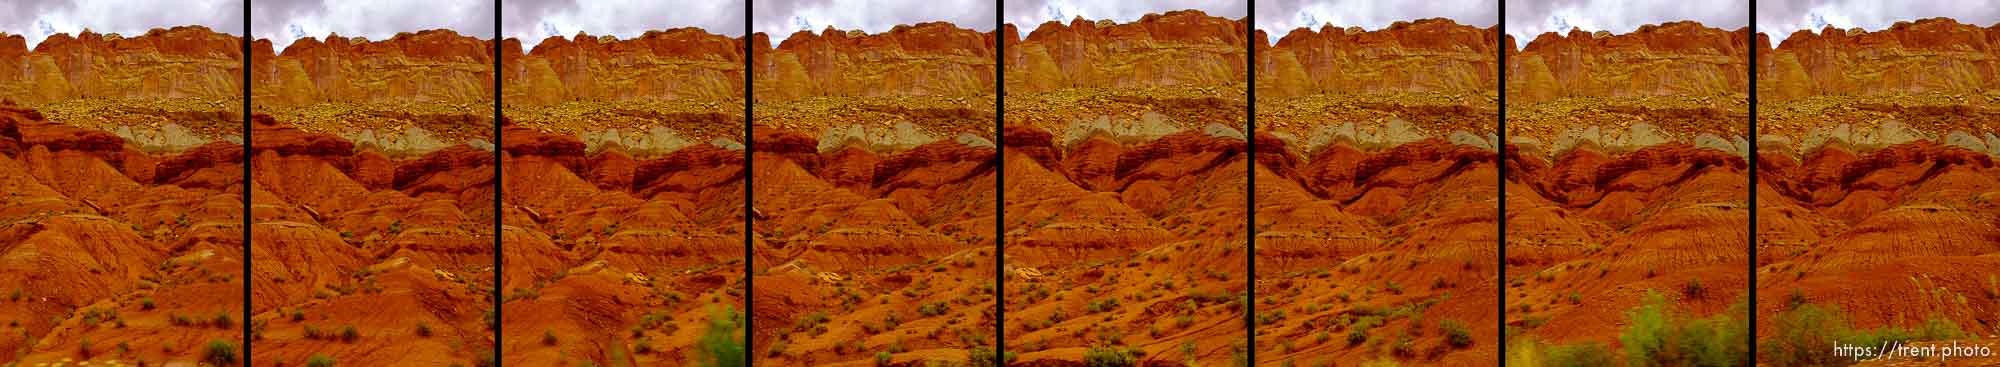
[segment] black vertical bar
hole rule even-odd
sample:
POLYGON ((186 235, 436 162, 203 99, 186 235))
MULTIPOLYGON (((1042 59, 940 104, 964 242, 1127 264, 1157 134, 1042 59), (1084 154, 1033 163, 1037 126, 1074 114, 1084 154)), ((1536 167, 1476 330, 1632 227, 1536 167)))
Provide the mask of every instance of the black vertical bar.
POLYGON ((1497 74, 1496 78, 1498 101, 1496 121, 1496 155, 1495 159, 1498 173, 1496 184, 1497 197, 1497 251, 1496 264, 1497 270, 1496 283, 1498 316, 1495 321, 1498 337, 1500 353, 1496 353, 1496 365, 1504 366, 1507 348, 1506 317, 1507 301, 1506 254, 1507 214, 1506 210, 1507 194, 1506 186, 1507 180, 1506 154, 1508 146, 1506 123, 1506 85, 1507 53, 1512 46, 1507 42, 1505 0, 1501 0, 1497 2, 1496 32, 1497 74))
POLYGON ((245 367, 250 364, 254 320, 252 316, 251 247, 251 229, 253 224, 251 198, 252 194, 251 175, 251 150, 252 128, 250 116, 251 101, 250 97, 251 33, 251 0, 245 0, 243 6, 242 31, 240 40, 241 56, 242 119, 242 182, 241 197, 243 209, 242 216, 242 256, 241 260, 243 271, 241 278, 243 285, 242 317, 244 321, 242 350, 245 367))
POLYGON ((1255 1, 1247 1, 1246 17, 1245 17, 1247 93, 1246 108, 1246 139, 1248 155, 1246 165, 1246 228, 1247 232, 1246 245, 1246 288, 1244 321, 1247 331, 1246 358, 1252 365, 1256 364, 1256 308, 1257 300, 1255 291, 1257 274, 1255 257, 1256 221, 1255 176, 1257 153, 1256 145, 1255 110, 1256 49, 1255 30, 1255 1))
POLYGON ((743 4, 744 13, 742 42, 744 47, 743 62, 745 68, 743 74, 744 117, 743 130, 744 145, 743 158, 744 171, 743 246, 743 279, 744 283, 743 340, 746 365, 755 365, 755 349, 752 344, 752 335, 754 288, 754 274, 753 223, 754 219, 752 190, 754 137, 752 133, 753 95, 754 46, 752 40, 754 6, 750 0, 745 0, 743 4))
POLYGON ((1757 125, 1757 47, 1756 7, 1752 1, 1748 6, 1748 22, 1750 31, 1747 38, 1748 46, 1748 63, 1747 67, 1749 75, 1748 85, 1749 107, 1748 136, 1748 185, 1747 201, 1749 206, 1748 217, 1749 222, 1746 249, 1749 261, 1747 265, 1749 292, 1746 296, 1749 309, 1747 320, 1749 327, 1748 347, 1750 360, 1744 361, 1744 365, 1755 364, 1757 352, 1756 338, 1757 282, 1757 186, 1758 140, 1757 125))
POLYGON ((503 335, 501 324, 503 319, 501 293, 499 289, 502 283, 502 274, 504 267, 503 245, 501 232, 504 221, 502 219, 503 178, 501 122, 503 118, 501 97, 503 85, 501 79, 502 62, 501 43, 501 24, 503 20, 500 0, 494 0, 494 20, 492 38, 494 98, 493 149, 493 206, 494 214, 493 233, 493 283, 489 289, 492 299, 493 320, 489 320, 493 335, 492 359, 496 365, 503 365, 502 359, 503 335))
POLYGON ((1006 281, 1004 247, 1005 223, 1004 209, 1006 204, 1004 197, 1005 166, 1004 113, 1005 90, 1004 86, 1005 52, 1004 16, 1005 0, 996 1, 994 31, 995 48, 994 57, 996 63, 994 83, 995 87, 995 102, 994 137, 996 152, 995 179, 996 219, 994 236, 995 272, 994 308, 995 312, 995 366, 1006 366, 1006 359, 1004 294, 1006 281))

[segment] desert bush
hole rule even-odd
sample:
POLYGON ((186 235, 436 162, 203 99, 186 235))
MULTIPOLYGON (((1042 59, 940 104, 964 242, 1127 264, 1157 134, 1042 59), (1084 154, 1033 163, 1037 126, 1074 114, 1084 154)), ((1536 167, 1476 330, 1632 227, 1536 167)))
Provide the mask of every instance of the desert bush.
POLYGON ((416 334, 421 337, 429 337, 433 335, 433 331, 428 324, 423 322, 419 322, 416 326, 415 331, 416 334))
POLYGON ((332 367, 336 365, 336 360, 330 357, 324 355, 316 354, 309 357, 305 365, 307 367, 332 367))
POLYGON ((553 333, 551 329, 545 329, 542 335, 541 340, 541 344, 548 346, 554 346, 559 344, 560 339, 553 333))
POLYGON ((1440 322, 1439 326, 1446 338, 1447 343, 1454 348, 1462 348, 1470 346, 1474 341, 1466 324, 1457 320, 1445 320, 1440 322))
POLYGON ((745 350, 739 328, 743 315, 732 307, 726 307, 711 309, 708 328, 697 343, 699 354, 696 364, 702 367, 739 367, 746 366, 745 350))
POLYGON ((1141 352, 1127 348, 1107 346, 1097 346, 1089 349, 1085 355, 1085 365, 1089 367, 1129 367, 1136 366, 1141 352))
POLYGON ((350 324, 350 325, 343 326, 340 332, 340 339, 345 342, 352 343, 356 341, 360 336, 358 330, 355 326, 350 324))
POLYGON ((1016 356, 1016 352, 1007 352, 1002 355, 996 355, 995 351, 985 346, 977 346, 969 350, 967 359, 964 364, 968 367, 993 367, 1004 366, 1012 363, 1016 356))
POLYGON ((208 342, 204 352, 202 360, 210 365, 219 366, 225 366, 236 365, 238 358, 238 348, 236 344, 230 341, 222 339, 215 339, 208 342))
POLYGON ((1724 313, 1710 319, 1691 318, 1671 308, 1664 296, 1648 290, 1639 306, 1627 311, 1628 325, 1618 338, 1625 349, 1625 356, 1629 366, 1641 367, 1662 366, 1737 366, 1747 364, 1749 355, 1748 346, 1749 339, 1747 322, 1735 315, 1748 315, 1747 303, 1739 301, 1724 313))
POLYGON ((1614 366, 1616 362, 1609 348, 1600 343, 1590 342, 1562 345, 1545 345, 1532 339, 1526 339, 1512 344, 1507 353, 1506 365, 1521 367, 1581 367, 1614 366))
POLYGON ((885 367, 889 366, 892 359, 891 353, 885 351, 875 353, 875 365, 879 367, 885 367))
POLYGON ((1893 326, 1864 330, 1853 330, 1844 313, 1839 308, 1808 303, 1802 303, 1776 315, 1773 335, 1760 345, 1760 355, 1764 361, 1775 365, 1798 366, 1845 366, 1855 363, 1852 357, 1836 356, 1830 346, 1836 343, 1869 346, 1901 342, 1960 338, 1966 336, 1956 323, 1944 318, 1935 316, 1929 318, 1915 330, 1893 326))

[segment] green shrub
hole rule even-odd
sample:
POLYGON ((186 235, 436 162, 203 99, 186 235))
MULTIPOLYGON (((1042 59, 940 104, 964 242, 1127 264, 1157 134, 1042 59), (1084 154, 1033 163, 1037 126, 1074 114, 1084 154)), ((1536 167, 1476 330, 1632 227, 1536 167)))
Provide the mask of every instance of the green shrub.
POLYGON ((965 363, 966 367, 995 367, 1009 365, 1016 357, 1016 352, 1008 352, 1003 355, 998 355, 990 348, 983 346, 978 346, 969 350, 967 359, 965 363))
POLYGON ((884 367, 889 366, 892 359, 891 353, 885 351, 875 353, 875 365, 877 366, 884 367))
POLYGON ((340 334, 341 341, 352 343, 356 341, 360 336, 357 328, 353 325, 347 325, 342 327, 340 334))
POLYGON ((1837 344, 1872 346, 1888 343, 1959 338, 1966 336, 1956 323, 1938 316, 1929 317, 1916 331, 1893 326, 1869 330, 1853 330, 1844 313, 1837 308, 1803 302, 1795 307, 1777 314, 1773 323, 1773 334, 1760 345, 1759 354, 1764 361, 1775 365, 1798 366, 1845 366, 1855 363, 1852 357, 1836 356, 1829 346, 1837 344))
POLYGON ((727 306, 717 309, 712 308, 708 328, 697 343, 699 351, 697 365, 703 367, 739 367, 746 366, 745 349, 742 339, 741 320, 743 315, 732 307, 727 306))
POLYGON ((1624 347, 1628 366, 1639 367, 1668 366, 1738 366, 1747 364, 1749 355, 1748 347, 1749 339, 1747 322, 1735 315, 1747 315, 1748 305, 1741 300, 1726 312, 1711 319, 1695 319, 1674 310, 1663 295, 1648 290, 1639 306, 1625 312, 1629 323, 1618 339, 1624 347))
POLYGON ((1545 345, 1531 338, 1512 343, 1507 353, 1506 365, 1516 367, 1580 367, 1615 366, 1616 362, 1609 348, 1603 344, 1595 342, 1589 342, 1561 345, 1545 345))
POLYGON ((202 360, 214 366, 226 366, 235 365, 238 359, 238 348, 236 344, 230 341, 222 339, 216 339, 208 342, 204 352, 202 360))
POLYGON ((1439 323, 1441 330, 1446 337, 1447 344, 1455 348, 1464 348, 1470 346, 1474 340, 1466 324, 1457 320, 1445 320, 1439 323))
POLYGON ((1089 367, 1129 367, 1136 366, 1140 353, 1132 349, 1106 346, 1097 346, 1088 350, 1085 355, 1085 365, 1089 367))
POLYGON ((335 359, 323 355, 315 354, 308 359, 305 365, 307 367, 332 367, 336 365, 335 359))

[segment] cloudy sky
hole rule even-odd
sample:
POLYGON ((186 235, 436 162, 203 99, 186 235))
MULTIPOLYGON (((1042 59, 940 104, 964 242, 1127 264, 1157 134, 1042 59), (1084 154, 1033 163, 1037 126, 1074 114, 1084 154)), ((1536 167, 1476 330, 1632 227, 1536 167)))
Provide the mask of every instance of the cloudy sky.
POLYGON ((1857 27, 1872 31, 1885 29, 1897 22, 1936 17, 1951 17, 1959 21, 1984 27, 2000 22, 2000 2, 1986 1, 1916 0, 1893 1, 1885 0, 1758 0, 1758 30, 1769 35, 1775 47, 1794 32, 1800 30, 1818 31, 1829 25, 1842 29, 1857 27))
POLYGON ((1149 13, 1161 13, 1174 10, 1192 9, 1201 10, 1209 15, 1237 19, 1245 17, 1248 11, 1246 0, 1162 0, 1140 1, 1063 0, 1008 0, 1006 6, 1005 21, 1019 27, 1021 37, 1025 37, 1042 23, 1049 21, 1068 22, 1077 17, 1094 20, 1109 19, 1122 23, 1135 21, 1149 13))
POLYGON ((116 33, 127 36, 141 35, 153 28, 167 28, 184 25, 202 25, 218 32, 241 35, 243 0, 130 1, 108 0, 0 0, 0 32, 23 35, 31 49, 50 35, 58 33, 76 34, 86 29, 99 33, 116 33))
POLYGON ((1269 41, 1274 43, 1295 28, 1305 27, 1316 30, 1327 23, 1340 28, 1356 25, 1368 30, 1380 30, 1395 22, 1429 18, 1447 18, 1459 23, 1485 28, 1498 23, 1498 0, 1385 1, 1381 0, 1257 0, 1257 27, 1270 33, 1269 41))
MULTIPOLYGON (((279 53, 296 40, 303 38, 323 38, 333 32, 345 37, 365 37, 371 40, 385 40, 399 33, 444 28, 464 35, 490 39, 494 30, 494 0, 256 0, 252 2, 252 32, 255 38, 271 40, 279 53)), ((126 1, 132 3, 148 3, 156 1, 126 1)))
POLYGON ((989 0, 753 0, 754 15, 753 30, 770 36, 774 47, 794 32, 804 30, 819 32, 828 27, 845 30, 861 29, 871 34, 885 32, 897 25, 939 21, 951 22, 959 27, 984 32, 994 30, 994 2, 989 0))
POLYGON ((1622 34, 1631 32, 1643 25, 1685 20, 1694 20, 1710 27, 1733 31, 1748 25, 1748 2, 1741 0, 1507 0, 1506 32, 1515 37, 1518 47, 1523 47, 1543 32, 1565 33, 1573 28, 1590 32, 1605 31, 1622 34))
POLYGON ((519 38, 527 50, 550 36, 574 37, 579 31, 594 35, 613 35, 622 39, 635 38, 648 31, 688 27, 699 27, 711 33, 737 37, 743 34, 744 4, 741 0, 685 1, 636 0, 507 0, 502 4, 503 20, 503 37, 519 38))

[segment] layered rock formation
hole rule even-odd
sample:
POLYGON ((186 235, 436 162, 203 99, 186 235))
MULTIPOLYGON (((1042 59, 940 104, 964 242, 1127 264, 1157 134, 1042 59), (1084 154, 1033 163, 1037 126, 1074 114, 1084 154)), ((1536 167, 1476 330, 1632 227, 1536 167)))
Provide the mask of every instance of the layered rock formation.
POLYGON ((492 101, 494 97, 493 42, 440 29, 398 34, 390 39, 375 41, 330 35, 324 39, 305 38, 293 43, 278 54, 267 39, 252 42, 251 64, 253 109, 309 132, 336 134, 364 145, 373 145, 396 157, 411 157, 463 143, 490 145, 492 130, 492 101))
POLYGON ((507 123, 503 125, 504 209, 503 248, 508 257, 502 288, 507 294, 501 327, 506 332, 502 363, 553 366, 584 361, 601 365, 669 365, 693 362, 703 351, 696 345, 713 327, 740 334, 744 296, 744 180, 743 111, 744 41, 689 28, 650 32, 630 40, 580 34, 572 38, 551 37, 524 54, 517 39, 502 40, 502 70, 507 123))
POLYGON ((1745 28, 1731 32, 1686 21, 1643 26, 1629 34, 1591 33, 1573 29, 1566 35, 1543 33, 1517 52, 1508 40, 1508 137, 1516 142, 1532 144, 1549 154, 1569 147, 1543 147, 1561 138, 1583 138, 1577 127, 1586 125, 1623 131, 1638 123, 1647 123, 1671 140, 1690 143, 1703 133, 1726 140, 1747 135, 1749 30, 1745 28))
POLYGON ((795 33, 774 48, 765 34, 751 34, 755 100, 752 145, 755 259, 757 298, 752 356, 764 364, 807 365, 869 360, 877 351, 890 351, 892 361, 966 361, 972 348, 993 345, 995 285, 992 280, 997 149, 994 145, 995 33, 967 30, 945 22, 898 26, 881 34, 835 30, 795 33))
POLYGON ((1074 19, 1067 25, 1055 21, 1040 24, 1023 39, 1015 25, 1006 24, 1000 32, 1007 51, 1008 125, 1030 124, 1047 131, 1063 131, 1069 123, 1107 116, 1132 120, 1150 111, 1161 115, 1178 130, 1193 130, 1214 122, 1242 129, 1245 122, 1249 32, 1244 21, 1214 17, 1193 9, 1146 15, 1136 22, 1120 24, 1107 20, 1074 19))
POLYGON ((0 106, 0 192, 0 267, 0 317, 11 330, 0 337, 0 361, 41 364, 74 361, 161 363, 192 363, 202 360, 205 346, 213 342, 228 343, 227 348, 241 347, 243 305, 241 179, 242 146, 224 142, 211 143, 179 153, 148 153, 109 132, 54 123, 36 111, 11 105, 0 106))
POLYGON ((961 28, 946 21, 897 26, 885 33, 871 34, 856 30, 845 31, 829 28, 818 34, 802 31, 792 34, 774 49, 767 35, 760 33, 750 36, 755 74, 754 89, 759 101, 782 102, 817 96, 965 96, 994 93, 994 35, 961 28))
POLYGON ((316 354, 346 363, 376 365, 434 365, 491 363, 494 270, 495 172, 492 147, 493 43, 442 30, 402 33, 381 42, 333 35, 323 40, 305 38, 275 54, 268 39, 253 42, 251 59, 253 120, 251 153, 253 298, 252 309, 261 340, 246 359, 257 365, 299 363, 316 354))
POLYGON ((54 34, 31 51, 25 47, 25 39, 17 35, 0 35, 0 79, 0 98, 33 109, 59 123, 110 132, 148 152, 178 153, 216 141, 241 142, 242 55, 240 38, 198 26, 185 26, 154 30, 132 37, 86 31, 76 35, 54 34))
POLYGON ((0 73, 0 96, 28 105, 92 98, 133 99, 165 99, 192 98, 240 100, 242 90, 241 69, 242 51, 239 37, 214 31, 200 26, 182 26, 168 29, 154 29, 142 35, 128 36, 98 34, 87 30, 77 35, 53 34, 30 51, 26 46, 25 39, 18 35, 0 35, 0 73))
POLYGON ((380 151, 334 135, 304 131, 262 114, 253 116, 252 179, 253 310, 261 338, 248 359, 255 364, 296 363, 318 353, 349 364, 432 364, 469 363, 486 357, 492 342, 489 325, 492 306, 489 290, 493 288, 493 170, 491 153, 462 145, 435 151, 414 159, 390 160, 380 151))
POLYGON ((1244 132, 1249 32, 1246 23, 1188 10, 1146 15, 1132 23, 1082 20, 1043 23, 1022 39, 1013 24, 1002 29, 1007 69, 1005 182, 1007 274, 1005 279, 1008 349, 1029 365, 1079 364, 1092 346, 1135 349, 1153 360, 1218 365, 1245 354, 1242 309, 1231 302, 1246 291, 1248 143, 1244 132))
MULTIPOLYGON (((1824 29, 1818 32, 1797 31, 1774 49, 1767 35, 1759 34, 1759 111, 1758 122, 1760 137, 1775 136, 1779 139, 1763 139, 1800 154, 1831 140, 1866 146, 1889 146, 1917 138, 1943 142, 1954 130, 1982 140, 1985 132, 2000 131, 2000 123, 1993 123, 2000 94, 1993 91, 2000 86, 2000 62, 1993 58, 2000 53, 1988 38, 2000 34, 2000 29, 1963 24, 1946 17, 1899 22, 1883 31, 1824 29), (1903 126, 1883 126, 1891 121, 1903 126), (1878 129, 1880 134, 1865 134, 1878 129)), ((1989 151, 1988 143, 1959 145, 1974 150, 1989 151)))
MULTIPOLYGON (((1795 33, 1773 49, 1766 40, 1759 44, 1758 278, 1759 313, 1785 312, 1792 303, 1809 302, 1841 308, 1853 328, 1914 327, 1948 322, 1974 337, 1996 333, 1994 284, 1989 270, 1997 266, 2000 208, 2000 171, 1993 163, 2000 125, 1994 125, 1994 64, 1990 36, 1995 28, 1962 24, 1946 17, 1900 22, 1883 30, 1827 30, 1795 33)), ((1774 324, 1764 321, 1758 330, 1761 337, 1775 337, 1774 324)))
POLYGON ((1473 365, 1490 363, 1498 352, 1494 290, 1498 234, 1497 183, 1498 29, 1480 29, 1440 18, 1396 23, 1378 31, 1333 28, 1293 30, 1273 46, 1259 48, 1258 140, 1256 165, 1258 291, 1259 335, 1294 341, 1289 345, 1259 342, 1260 363, 1336 363, 1340 361, 1389 359, 1418 364, 1473 365), (1405 329, 1404 352, 1381 353, 1363 343, 1318 335, 1370 335, 1405 329), (1470 344, 1453 345, 1442 328, 1453 323, 1468 335, 1470 344), (1342 318, 1371 317, 1375 319, 1336 327, 1342 318), (1376 314, 1381 309, 1402 309, 1406 312, 1376 314))
POLYGON ((506 86, 503 97, 508 118, 523 126, 539 130, 583 136, 589 153, 614 144, 630 155, 662 155, 693 144, 742 141, 744 62, 743 39, 716 35, 694 27, 648 32, 638 38, 628 40, 579 34, 573 38, 550 37, 525 54, 516 39, 502 40, 502 77, 506 86))
POLYGON ((1629 34, 1571 32, 1567 35, 1545 33, 1508 58, 1508 142, 1504 149, 1507 232, 1507 324, 1520 330, 1519 339, 1556 343, 1619 343, 1618 333, 1629 327, 1626 313, 1650 293, 1662 294, 1674 312, 1701 317, 1744 319, 1749 315, 1724 312, 1746 297, 1748 240, 1748 30, 1730 32, 1685 21, 1643 26, 1629 34))

